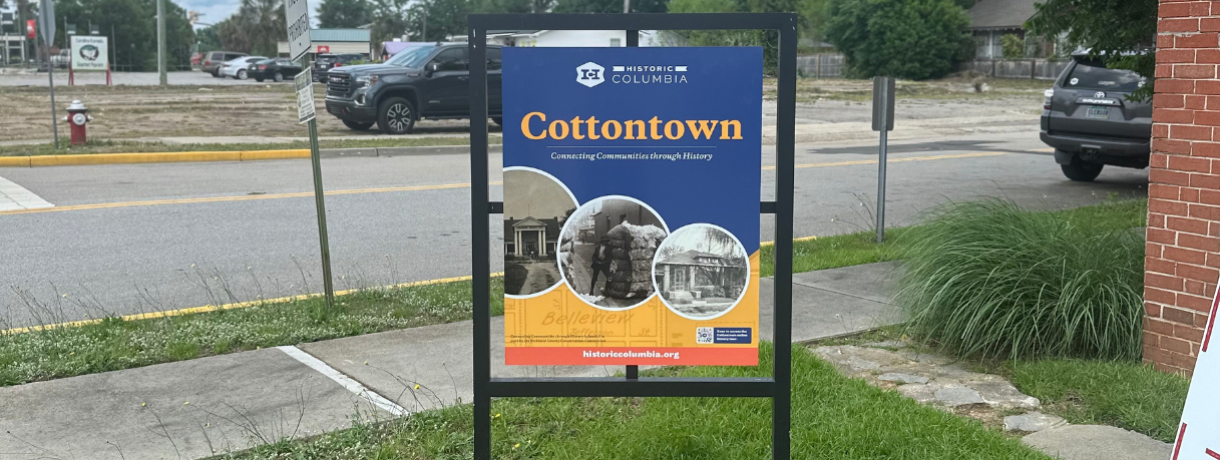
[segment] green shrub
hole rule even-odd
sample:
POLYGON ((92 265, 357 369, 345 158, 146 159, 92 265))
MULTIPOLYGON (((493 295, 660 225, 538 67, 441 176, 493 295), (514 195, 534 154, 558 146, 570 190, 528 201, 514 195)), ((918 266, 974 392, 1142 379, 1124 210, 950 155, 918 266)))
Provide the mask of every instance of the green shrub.
POLYGON ((1003 58, 1008 59, 1019 59, 1025 57, 1025 43, 1021 38, 1014 34, 1006 34, 1001 37, 1002 51, 1003 58))
POLYGON ((851 73, 859 77, 887 76, 918 80, 942 77, 955 70, 956 63, 972 57, 973 43, 967 31, 970 21, 969 15, 952 0, 831 0, 828 6, 828 21, 826 37, 845 57, 851 73))
POLYGON ((991 200, 947 205, 931 214, 928 225, 912 236, 897 299, 910 315, 909 330, 959 356, 979 356, 992 358, 1058 356, 1112 359, 1136 359, 1140 356, 1144 250, 1142 238, 1133 231, 1105 220, 1067 213, 1024 211, 1009 201, 991 200))

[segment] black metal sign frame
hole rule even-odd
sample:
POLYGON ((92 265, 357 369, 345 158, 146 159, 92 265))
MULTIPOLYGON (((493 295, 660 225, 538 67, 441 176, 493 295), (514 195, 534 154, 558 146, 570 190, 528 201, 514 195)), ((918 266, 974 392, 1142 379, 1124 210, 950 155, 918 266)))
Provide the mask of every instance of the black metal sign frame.
POLYGON ((496 397, 748 397, 771 398, 773 403, 772 458, 790 459, 791 369, 791 307, 795 92, 796 86, 797 15, 790 13, 718 13, 710 14, 476 14, 468 16, 470 79, 470 112, 473 317, 474 437, 474 459, 491 459, 491 398, 496 397), (488 30, 627 30, 627 46, 639 46, 639 30, 777 30, 779 37, 775 202, 760 202, 760 212, 775 216, 774 303, 774 365, 772 378, 639 378, 637 366, 627 366, 625 378, 492 378, 490 374, 490 251, 489 216, 503 214, 503 202, 489 202, 488 120, 486 47, 488 30))

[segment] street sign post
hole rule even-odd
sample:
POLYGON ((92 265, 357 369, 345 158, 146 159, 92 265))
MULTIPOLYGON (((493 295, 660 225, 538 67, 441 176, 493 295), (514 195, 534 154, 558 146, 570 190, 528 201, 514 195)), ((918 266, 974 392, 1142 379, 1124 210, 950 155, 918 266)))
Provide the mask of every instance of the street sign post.
MULTIPOLYGON (((793 215, 797 16, 791 13, 728 13, 720 14, 469 14, 468 49, 470 72, 471 196, 474 398, 474 459, 491 459, 491 397, 755 397, 772 399, 772 459, 790 459, 792 239, 793 215), (505 214, 505 202, 489 202, 488 104, 487 30, 627 30, 627 46, 638 46, 638 30, 776 30, 779 36, 777 97, 775 201, 759 202, 760 212, 775 215, 773 363, 772 378, 640 378, 636 367, 627 366, 626 378, 495 378, 491 377, 490 257, 491 253, 488 215, 505 214)), ((614 83, 602 73, 620 63, 607 66, 591 62, 565 71, 563 77, 581 79, 570 83, 591 87, 614 83)), ((666 133, 658 122, 649 136, 654 141, 666 133)), ((655 102, 660 107, 683 102, 665 100, 655 102)), ((669 133, 678 138, 678 123, 674 123, 669 133)), ((564 134, 563 126, 552 124, 550 129, 564 134)), ((618 106, 610 110, 617 114, 629 109, 618 106)), ((612 127, 605 131, 613 138, 617 131, 612 127)), ((631 219, 629 215, 616 214, 617 219, 631 219)), ((592 122, 586 118, 581 125, 592 122)))
POLYGON ((334 307, 334 294, 326 219, 324 192, 320 162, 320 158, 312 84, 310 59, 302 59, 310 49, 308 5, 306 0, 286 0, 285 5, 288 36, 292 60, 300 60, 305 71, 295 77, 294 82, 297 92, 297 103, 299 123, 308 123, 308 128, 317 218, 318 222, 320 250, 323 274, 324 294, 328 310, 334 307))
POLYGON ((304 123, 315 120, 315 104, 313 90, 312 75, 312 69, 308 67, 304 71, 299 74, 294 80, 297 98, 299 123, 304 123))
POLYGON ((890 77, 880 77, 875 77, 873 82, 872 129, 880 132, 879 156, 878 185, 876 213, 876 240, 878 244, 884 243, 886 174, 888 147, 888 132, 894 129, 895 91, 895 80, 890 77))
POLYGON ((295 61, 300 59, 311 50, 310 24, 307 0, 285 0, 287 30, 290 54, 290 59, 295 61))
POLYGON ((55 101, 55 91, 53 79, 54 67, 51 62, 50 55, 50 49, 54 41, 55 33, 54 0, 41 0, 39 7, 38 19, 40 24, 38 26, 41 31, 44 44, 46 50, 51 108, 54 143, 56 150, 59 145, 58 141, 57 120, 55 101))

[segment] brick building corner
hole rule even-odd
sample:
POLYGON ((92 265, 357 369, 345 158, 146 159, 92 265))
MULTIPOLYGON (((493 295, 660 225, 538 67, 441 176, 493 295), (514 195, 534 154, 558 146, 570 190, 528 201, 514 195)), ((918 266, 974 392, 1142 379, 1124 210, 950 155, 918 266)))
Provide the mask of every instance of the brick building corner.
POLYGON ((1211 317, 1215 316, 1212 300, 1220 273, 1220 79, 1216 69, 1220 62, 1220 2, 1162 0, 1159 5, 1151 161, 1149 175, 1149 207, 1145 267, 1145 307, 1143 359, 1163 370, 1190 375, 1204 338, 1204 331, 1211 317))

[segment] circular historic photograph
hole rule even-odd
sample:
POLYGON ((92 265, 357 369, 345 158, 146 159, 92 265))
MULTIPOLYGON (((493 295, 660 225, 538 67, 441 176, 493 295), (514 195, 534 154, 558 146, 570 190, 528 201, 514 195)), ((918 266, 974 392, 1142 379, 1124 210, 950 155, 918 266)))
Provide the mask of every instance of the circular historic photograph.
POLYGON ((744 297, 750 274, 749 258, 744 247, 735 236, 723 228, 709 224, 692 224, 679 229, 669 236, 657 250, 654 267, 656 289, 665 305, 673 312, 688 319, 703 320, 716 318, 730 311, 744 297))
POLYGON ((527 298, 543 294, 558 286, 562 278, 558 268, 556 251, 561 230, 565 223, 576 210, 577 202, 567 187, 554 177, 542 171, 524 167, 505 168, 503 181, 504 199, 504 238, 505 296, 527 298))
POLYGON ((564 226, 559 251, 559 263, 565 282, 583 301, 594 307, 609 310, 621 310, 641 305, 654 294, 652 279, 652 260, 657 250, 668 234, 668 230, 663 220, 653 209, 641 201, 626 196, 606 196, 591 201, 578 208, 564 226))

